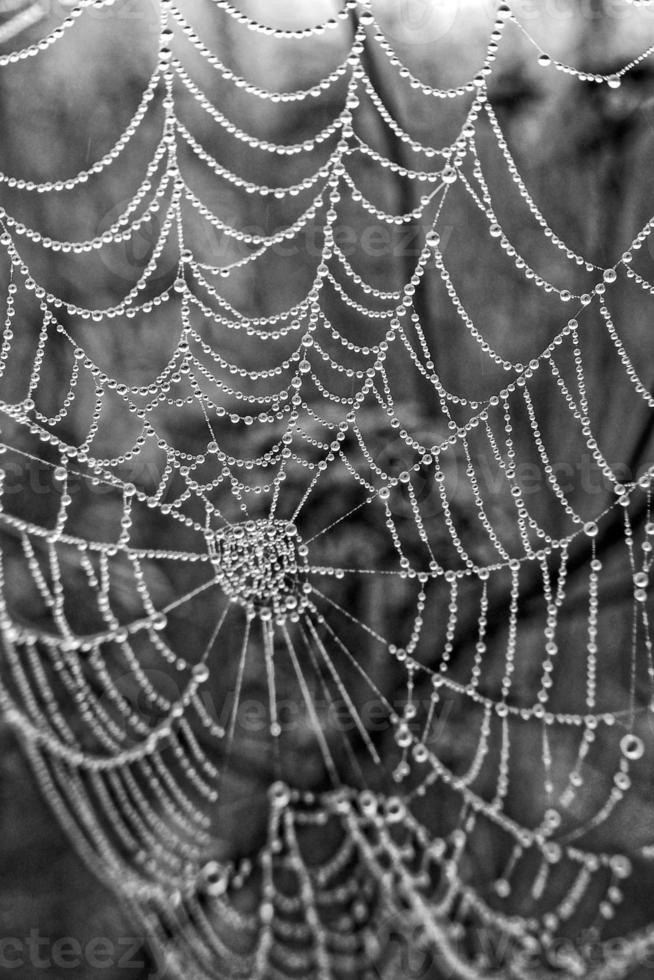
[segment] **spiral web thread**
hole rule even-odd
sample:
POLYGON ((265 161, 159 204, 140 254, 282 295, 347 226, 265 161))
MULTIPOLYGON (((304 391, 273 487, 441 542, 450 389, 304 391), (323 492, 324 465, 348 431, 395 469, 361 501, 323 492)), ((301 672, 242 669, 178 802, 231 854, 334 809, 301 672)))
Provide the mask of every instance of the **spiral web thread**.
MULTIPOLYGON (((222 0, 206 4, 211 16, 265 43, 316 46, 327 36, 346 38, 344 59, 305 88, 276 94, 242 77, 210 49, 183 3, 161 0, 157 61, 133 117, 110 151, 76 175, 37 181, 2 173, 1 246, 8 275, 0 365, 5 478, 36 468, 49 489, 38 520, 25 511, 28 493, 3 495, 2 716, 21 739, 45 797, 83 859, 136 913, 173 968, 189 978, 395 977, 392 929, 434 957, 436 975, 465 977, 626 976, 654 942, 648 916, 623 936, 620 913, 631 885, 646 879, 653 848, 615 833, 651 753, 646 726, 654 669, 647 611, 652 524, 648 468, 621 482, 602 452, 598 395, 587 367, 598 344, 606 343, 623 375, 616 411, 651 410, 654 400, 612 312, 615 289, 654 295, 637 262, 654 229, 653 217, 608 269, 579 256, 550 228, 521 177, 487 91, 506 31, 523 29, 507 3, 497 5, 481 71, 458 88, 438 90, 405 69, 367 3, 349 2, 327 23, 296 31, 269 28, 222 0), (520 364, 512 359, 513 341, 492 343, 465 308, 441 241, 453 195, 468 199, 483 220, 490 243, 556 311, 557 329, 520 364), (137 189, 96 238, 59 241, 20 218, 26 200, 62 195, 70 212, 78 195, 111 173, 147 124, 159 132, 137 189), (49 280, 47 262, 73 261, 83 290, 85 264, 150 227, 156 229, 142 274, 108 306, 85 306, 49 280), (490 137, 527 219, 586 284, 581 292, 551 284, 522 257, 499 220, 483 160, 490 137), (446 343, 427 323, 418 299, 428 279, 441 283, 444 301, 499 383, 474 399, 449 390, 438 373, 446 343), (414 224, 421 234, 415 265, 403 282, 378 284, 361 254, 346 255, 334 232, 344 206, 392 234, 414 224), (313 228, 319 244, 308 287, 289 307, 253 315, 239 276, 271 282, 267 259, 313 228), (442 107, 459 114, 452 142, 430 146, 414 139, 379 96, 370 67, 373 55, 433 113, 435 135, 442 107), (607 500, 573 498, 558 477, 538 389, 609 489, 607 500), (237 90, 243 106, 305 113, 313 134, 293 145, 255 136, 246 109, 238 123, 202 89, 199 66, 217 79, 208 92, 237 90), (616 542, 620 582, 630 582, 626 634, 616 650, 601 609, 606 539, 616 542), (157 368, 157 340, 144 347, 139 384, 106 369, 106 352, 122 342, 136 359, 144 322, 176 336, 157 368), (287 208, 282 228, 260 235, 239 227, 230 198, 287 208), (398 214, 362 187, 370 170, 416 190, 409 212, 398 214), (245 172, 254 159, 291 177, 279 186, 239 176, 218 159, 220 145, 231 140, 245 172), (368 140, 364 109, 403 151, 403 164, 368 140), (258 695, 264 721, 256 737, 241 732, 239 707, 258 695), (541 476, 540 511, 520 482, 526 458, 541 476), (227 258, 216 265, 200 243, 204 224, 218 234, 227 258), (412 464, 396 474, 380 446, 396 439, 412 464), (428 391, 428 421, 410 416, 406 392, 428 391), (106 522, 98 529, 80 504, 101 491, 106 522), (339 110, 319 129, 311 114, 326 92, 339 110), (160 465, 156 480, 131 480, 132 465, 144 458, 160 465), (235 818, 229 807, 246 781, 263 816, 256 823, 247 793, 235 818), (188 439, 174 439, 176 417, 196 420, 188 439), (496 474, 491 493, 479 476, 483 459, 496 474), (107 434, 103 421, 122 412, 127 422, 107 434), (86 418, 85 434, 73 439, 75 412, 86 418), (582 626, 572 642, 569 608, 582 626), (592 927, 592 948, 575 940, 592 927)), ((5 73, 68 42, 85 18, 110 4, 85 0, 42 40, 0 58, 5 73)), ((653 49, 612 75, 585 74, 536 50, 540 66, 586 84, 616 88, 653 49)))

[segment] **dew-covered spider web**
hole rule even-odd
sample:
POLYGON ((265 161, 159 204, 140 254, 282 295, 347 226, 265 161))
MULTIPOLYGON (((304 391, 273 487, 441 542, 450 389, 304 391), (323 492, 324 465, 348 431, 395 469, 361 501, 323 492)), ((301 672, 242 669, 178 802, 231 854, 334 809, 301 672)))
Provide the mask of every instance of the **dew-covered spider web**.
POLYGON ((107 0, 81 0, 19 50, 4 46, 0 68, 15 104, 43 61, 54 122, 71 157, 13 156, 9 140, 0 152, 0 246, 5 287, 0 372, 2 427, 2 715, 23 745, 44 796, 85 863, 121 898, 180 977, 258 980, 402 977, 407 943, 433 977, 624 977, 654 948, 651 701, 654 672, 647 605, 654 521, 649 508, 653 351, 643 346, 652 317, 651 242, 654 220, 645 213, 608 262, 593 261, 562 238, 531 192, 491 88, 504 44, 527 43, 537 70, 580 90, 619 91, 654 49, 606 73, 577 69, 542 48, 507 2, 485 8, 469 39, 479 68, 440 87, 403 61, 380 4, 349 0, 320 24, 274 27, 283 4, 260 6, 261 21, 224 0, 165 0, 141 10, 149 28, 131 82, 102 123, 106 143, 97 155, 97 118, 61 109, 68 78, 85 85, 104 43, 109 51, 101 82, 106 93, 126 76, 132 22, 107 0), (487 284, 485 303, 467 289, 473 279, 487 284))

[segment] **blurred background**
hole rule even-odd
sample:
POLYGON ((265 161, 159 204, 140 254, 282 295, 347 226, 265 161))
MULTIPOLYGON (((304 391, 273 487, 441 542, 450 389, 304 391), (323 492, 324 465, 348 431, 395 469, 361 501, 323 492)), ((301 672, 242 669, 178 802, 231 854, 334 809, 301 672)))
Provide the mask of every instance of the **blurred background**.
MULTIPOLYGON (((538 45, 509 23, 489 86, 489 98, 522 178, 551 228, 577 253, 599 268, 613 265, 652 214, 654 62, 646 58, 614 88, 582 81, 538 64, 539 50, 590 73, 613 74, 654 41, 654 6, 613 0, 517 0, 512 9, 538 45)), ((89 9, 63 40, 44 53, 0 70, 0 171, 36 182, 65 179, 106 154, 133 117, 157 62, 159 14, 155 0, 118 0, 110 6, 89 9)), ((139 927, 81 863, 44 802, 12 733, 0 728, 0 936, 34 937, 29 976, 133 979, 159 976, 156 956, 139 927), (51 945, 64 937, 105 937, 123 956, 68 969, 52 962, 51 945)), ((440 248, 464 306, 492 349, 524 364, 539 353, 575 311, 525 277, 489 235, 486 219, 462 186, 456 186, 439 220, 440 248)), ((438 88, 464 84, 481 64, 496 5, 482 0, 373 0, 374 13, 401 60, 424 82, 438 88)), ((32 194, 3 185, 1 205, 20 222, 58 240, 84 240, 109 230, 139 186, 160 134, 163 110, 157 98, 126 149, 107 172, 70 193, 32 194)), ((343 59, 351 43, 353 23, 301 44, 255 36, 207 1, 186 0, 178 5, 211 50, 238 75, 269 89, 285 91, 311 86, 343 59)), ((183 204, 187 245, 199 261, 218 266, 235 262, 252 248, 209 220, 199 204, 249 235, 268 235, 295 220, 312 199, 311 189, 288 201, 255 195, 212 173, 186 144, 179 161, 192 196, 183 204)), ((653 462, 649 410, 630 384, 596 306, 583 313, 583 354, 593 431, 617 478, 635 481, 653 462)), ((69 303, 101 308, 118 302, 145 271, 162 228, 164 206, 130 239, 82 256, 51 252, 24 238, 21 252, 37 280, 69 303)), ((625 706, 635 684, 638 704, 647 704, 649 677, 631 672, 632 582, 619 513, 602 521, 596 545, 602 564, 598 710, 625 706)), ((328 124, 342 109, 343 79, 317 99, 286 104, 254 99, 207 65, 178 33, 175 50, 190 79, 221 112, 261 139, 298 144, 328 124)), ((69 316, 68 333, 106 373, 131 385, 149 385, 177 345, 181 299, 176 298, 147 314, 96 323, 69 316)), ((597 282, 597 271, 565 258, 533 220, 507 173, 506 161, 488 119, 478 123, 477 147, 499 221, 515 248, 542 278, 580 295, 597 282)), ((482 402, 503 387, 507 373, 469 338, 437 274, 421 282, 414 300, 442 383, 462 398, 482 402)), ((568 499, 583 520, 593 520, 615 497, 547 371, 540 371, 529 386, 541 433, 568 499)), ((236 272, 219 287, 227 301, 249 318, 263 317, 296 304, 312 283, 321 243, 310 224, 303 234, 236 272)), ((612 929, 616 937, 647 927, 654 911, 654 880, 650 872, 652 776, 645 762, 634 767, 629 797, 591 843, 599 849, 630 852, 640 861, 612 929)), ((360 276, 382 290, 398 289, 410 278, 425 241, 421 222, 383 228, 343 193, 338 222, 342 250, 360 276)), ((255 152, 217 127, 180 76, 175 85, 176 113, 195 140, 231 172, 275 187, 301 181, 327 158, 329 140, 306 159, 255 152)), ((215 816, 226 858, 255 848, 265 820, 265 790, 270 778, 270 752, 260 736, 242 726, 229 769, 229 807, 215 816)), ((51 475, 57 454, 6 413, 3 419, 6 512, 45 527, 55 519, 59 497, 51 475)), ((422 144, 441 146, 455 138, 470 100, 426 100, 372 43, 364 51, 369 76, 390 113, 422 144)), ((572 551, 553 702, 560 711, 579 710, 583 692, 589 549, 572 551)), ((329 594, 383 637, 403 636, 410 629, 414 588, 373 575, 328 583, 329 594)), ((315 563, 371 569, 387 568, 393 558, 381 511, 364 508, 319 544, 315 563)), ((651 295, 625 276, 611 289, 609 306, 626 350, 646 387, 654 375, 651 295)), ((432 394, 399 356, 388 368, 398 416, 416 441, 430 445, 448 433, 432 394)), ((75 487, 67 528, 87 540, 114 540, 120 532, 123 495, 83 479, 75 487)), ((71 6, 62 2, 0 1, 0 53, 31 43, 62 22, 71 6)), ((33 296, 20 293, 10 361, 0 391, 4 404, 17 402, 29 384, 42 321, 33 296)), ((542 583, 537 575, 522 591, 517 695, 533 699, 542 662, 542 583)), ((512 810, 525 824, 544 805, 538 736, 526 726, 513 746, 512 810)), ((316 488, 300 529, 305 540, 360 503, 361 488, 341 466, 332 468, 316 488)), ((16 619, 43 628, 50 621, 14 536, 2 531, 7 603, 16 619)), ((361 153, 353 168, 354 182, 381 210, 406 213, 420 204, 416 186, 361 153)), ((446 457, 453 510, 469 551, 479 565, 493 561, 493 551, 478 525, 464 457, 458 447, 446 457)), ((376 462, 394 476, 412 466, 417 458, 374 406, 365 406, 361 424, 376 462)), ((490 456, 471 439, 479 484, 500 538, 516 540, 515 510, 490 456)), ((198 550, 197 534, 158 508, 141 508, 132 534, 143 547, 198 550)), ((206 449, 207 431, 196 405, 156 407, 156 427, 168 444, 196 454, 206 449)), ((168 623, 168 639, 196 659, 214 626, 217 595, 188 604, 168 623)), ((51 419, 60 412, 75 364, 72 346, 47 347, 36 406, 51 419)), ((334 3, 293 0, 244 1, 241 8, 253 17, 285 27, 306 26, 334 13, 334 3)), ((138 431, 123 402, 106 396, 92 452, 101 459, 126 453, 138 431)), ((456 771, 471 761, 474 725, 464 703, 452 703, 438 733, 438 755, 456 771)), ((497 698, 506 642, 508 575, 491 598, 485 691, 497 698)), ((320 789, 323 776, 313 737, 295 729, 283 743, 288 774, 298 787, 320 789)), ((198 567, 152 560, 145 572, 158 609, 200 582, 198 567)), ((402 168, 416 161, 364 98, 356 111, 356 128, 377 151, 402 168)), ((582 825, 605 797, 616 745, 596 744, 574 816, 582 825)), ((55 430, 68 444, 84 445, 97 400, 96 385, 86 376, 55 430)), ((152 439, 115 471, 147 493, 157 492, 167 456, 152 439)), ((456 562, 435 484, 426 477, 417 490, 444 568, 456 562)), ((257 337, 217 331, 209 342, 228 361, 250 369, 267 366, 257 337)), ((343 622, 339 626, 391 702, 400 676, 395 666, 376 663, 374 644, 343 622)), ((533 478, 528 505, 554 538, 569 532, 569 520, 540 479, 533 478)), ((452 669, 469 672, 474 650, 478 595, 463 598, 452 669)), ((268 449, 268 429, 225 424, 216 433, 228 452, 258 455, 268 449)), ((179 247, 173 236, 165 243, 142 298, 152 298, 178 275, 179 247)), ((221 648, 221 672, 211 693, 222 707, 237 669, 240 634, 235 626, 221 648)), ((374 329, 330 291, 324 309, 345 336, 374 336, 374 329)), ((479 843, 470 879, 497 878, 508 856, 493 836, 479 843)), ((67 571, 66 587, 77 632, 92 628, 80 572, 67 571)), ((137 607, 129 572, 116 568, 111 589, 115 608, 126 621, 137 607)), ((434 827, 446 835, 457 825, 459 800, 444 793, 431 807, 434 827)), ((520 460, 537 464, 525 409, 515 417, 513 437, 520 460)), ((408 501, 397 492, 392 511, 416 554, 419 549, 408 501)), ((429 605, 427 635, 441 635, 447 627, 447 594, 429 605)), ((399 959, 392 978, 439 977, 436 967, 399 959)), ((304 486, 302 473, 290 472, 279 516, 289 516, 304 486)), ((633 267, 651 281, 654 255, 648 240, 633 267)), ((264 699, 264 683, 253 665, 245 687, 251 699, 264 699)), ((574 927, 578 931, 596 926, 592 892, 574 927)), ((379 738, 390 775, 398 756, 390 733, 379 738)), ((646 953, 626 975, 639 980, 654 974, 646 953)), ((538 902, 517 890, 514 913, 526 916, 538 902)), ((644 534, 645 508, 638 505, 631 516, 638 543, 644 534)), ((563 770, 570 767, 574 747, 562 743, 554 752, 563 770)), ((297 696, 293 677, 281 677, 280 696, 297 696)), ((230 377, 208 354, 206 364, 214 377, 230 377)), ((651 747, 649 715, 638 735, 651 747)), ((431 668, 439 662, 427 648, 419 654, 431 668)), ((2 262, 0 285, 6 295, 8 262, 2 262)), ((136 697, 126 676, 124 697, 136 697)), ((19 975, 5 964, 0 976, 19 975)))

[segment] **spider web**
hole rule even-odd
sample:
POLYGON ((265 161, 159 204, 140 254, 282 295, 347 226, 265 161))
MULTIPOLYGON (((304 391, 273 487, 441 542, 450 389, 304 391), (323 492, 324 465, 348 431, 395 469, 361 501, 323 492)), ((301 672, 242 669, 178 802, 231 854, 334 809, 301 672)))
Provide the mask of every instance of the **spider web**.
MULTIPOLYGON (((196 978, 397 977, 399 933, 447 977, 625 976, 652 947, 651 910, 625 935, 620 910, 650 873, 652 845, 624 831, 636 785, 646 791, 652 664, 647 592, 651 555, 650 469, 609 464, 601 438, 608 409, 647 428, 654 397, 634 362, 632 323, 620 325, 621 296, 654 294, 640 259, 654 227, 649 219, 608 268, 581 256, 552 230, 523 179, 487 89, 507 30, 526 32, 506 2, 497 5, 476 76, 443 90, 410 73, 366 3, 347 2, 331 19, 310 28, 273 28, 218 0, 195 22, 196 7, 164 0, 146 82, 129 121, 105 155, 69 176, 2 174, 1 244, 7 276, 0 372, 4 470, 2 579, 3 717, 19 736, 46 799, 88 866, 132 908, 175 972, 196 978), (252 50, 300 44, 319 67, 337 49, 336 65, 297 89, 269 89, 229 66, 232 30, 251 36, 252 50), (534 330, 517 313, 508 332, 464 299, 471 260, 483 275, 520 276, 540 319, 534 330), (33 201, 55 198, 61 226, 75 222, 102 181, 114 208, 92 236, 57 238, 33 201), (530 223, 549 249, 547 277, 513 242, 517 222, 530 223), (424 144, 410 134, 413 113, 384 97, 403 85, 421 107, 434 140, 424 144), (374 233, 391 249, 416 231, 416 254, 388 266, 370 259, 374 233), (599 493, 561 480, 561 454, 587 461, 599 493), (446 239, 465 211, 472 253, 453 256, 446 239), (146 240, 141 272, 124 288, 124 259, 146 240), (512 194, 492 186, 499 159, 512 194), (607 400, 605 366, 621 379, 607 400), (612 599, 623 596, 617 628, 612 599)), ((42 40, 0 56, 6 74, 57 50, 110 2, 83 0, 42 40)), ((580 71, 553 58, 529 36, 542 69, 614 89, 653 49, 608 76, 580 71)))

